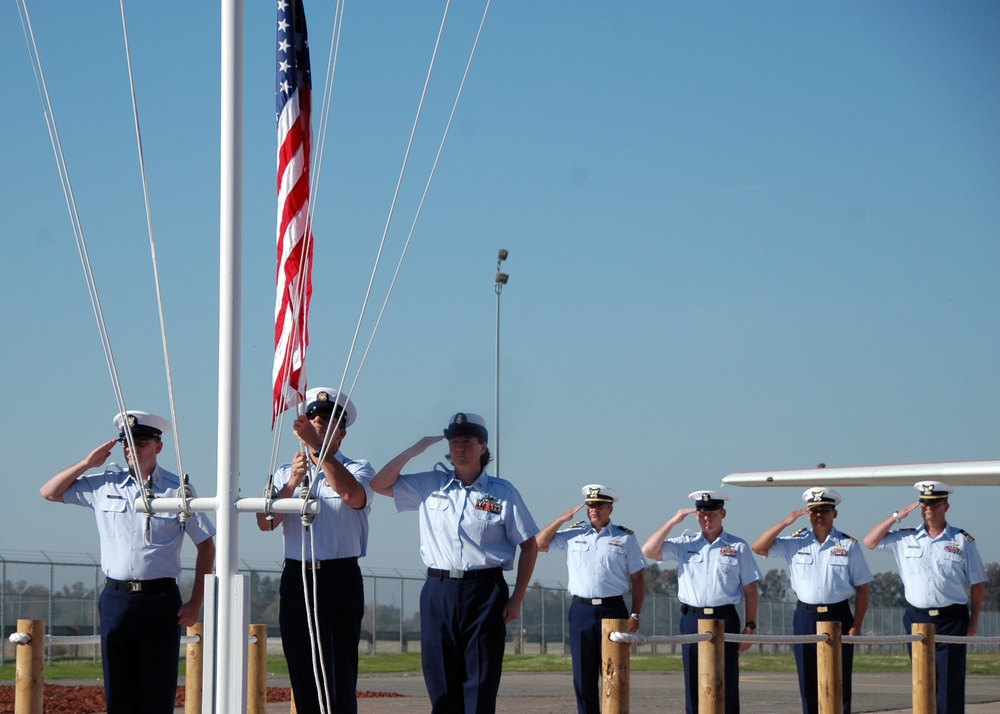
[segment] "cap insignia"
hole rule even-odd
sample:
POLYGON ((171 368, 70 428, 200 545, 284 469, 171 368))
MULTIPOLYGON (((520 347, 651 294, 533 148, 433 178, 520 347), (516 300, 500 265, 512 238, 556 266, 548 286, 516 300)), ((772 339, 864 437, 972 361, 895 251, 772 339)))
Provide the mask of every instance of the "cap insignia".
POLYGON ((455 415, 454 422, 456 424, 462 424, 466 423, 467 419, 465 413, 458 413, 455 415))
POLYGON ((933 495, 933 484, 928 483, 923 485, 923 495, 933 495))
POLYGON ((596 487, 590 487, 588 498, 593 499, 597 499, 600 495, 600 488, 596 487))
POLYGON ((136 426, 138 422, 137 418, 133 415, 129 414, 127 418, 127 422, 130 429, 136 426))
POLYGON ((318 401, 329 401, 329 393, 325 391, 321 391, 317 394, 316 399, 318 401))
POLYGON ((811 491, 812 496, 812 500, 816 502, 823 500, 824 490, 822 489, 815 489, 811 491))
POLYGON ((707 492, 702 494, 700 498, 701 501, 707 502, 711 500, 710 496, 707 492))

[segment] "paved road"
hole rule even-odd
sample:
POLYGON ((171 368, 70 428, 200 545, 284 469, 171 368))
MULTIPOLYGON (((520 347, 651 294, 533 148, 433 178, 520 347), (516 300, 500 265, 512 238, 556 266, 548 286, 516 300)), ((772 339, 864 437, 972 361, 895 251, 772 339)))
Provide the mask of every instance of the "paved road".
MULTIPOLYGON (((548 714, 575 711, 571 673, 504 673, 498 705, 498 714, 548 714)), ((744 714, 797 714, 801 710, 795 673, 750 673, 741 675, 741 709, 744 714)), ((405 695, 399 698, 363 698, 359 700, 359 714, 414 714, 427 712, 429 708, 421 674, 364 675, 359 681, 359 689, 377 692, 393 692, 405 695)), ((911 679, 908 673, 888 674, 857 674, 854 678, 853 712, 889 712, 900 714, 911 712, 911 679)), ((634 714, 684 712, 684 695, 681 672, 633 672, 631 679, 631 710, 634 714)), ((976 674, 967 679, 967 714, 996 714, 1000 709, 1000 677, 976 674)), ((269 713, 288 712, 289 704, 270 705, 269 713)), ((282 686, 281 680, 273 677, 270 686, 282 686)))

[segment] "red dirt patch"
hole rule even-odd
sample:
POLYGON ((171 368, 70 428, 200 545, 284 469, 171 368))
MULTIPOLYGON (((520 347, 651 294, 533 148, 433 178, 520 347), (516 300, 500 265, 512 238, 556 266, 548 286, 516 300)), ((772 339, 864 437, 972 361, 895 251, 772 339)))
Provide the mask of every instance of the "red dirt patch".
MULTIPOLYGON (((103 686, 97 685, 62 685, 49 683, 44 685, 43 694, 43 708, 46 714, 95 714, 106 710, 103 686)), ((13 714, 15 701, 15 686, 0 686, 0 714, 13 714)), ((267 687, 267 702, 291 701, 291 692, 289 688, 267 687)), ((358 698, 393 698, 405 696, 394 692, 382 692, 358 691, 358 698)), ((183 707, 185 699, 184 687, 179 685, 175 703, 175 707, 183 707)))

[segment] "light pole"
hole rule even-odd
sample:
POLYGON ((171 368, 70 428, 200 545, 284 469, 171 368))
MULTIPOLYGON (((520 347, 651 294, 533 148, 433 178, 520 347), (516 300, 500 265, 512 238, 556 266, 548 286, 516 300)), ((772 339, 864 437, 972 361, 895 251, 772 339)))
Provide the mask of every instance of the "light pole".
POLYGON ((495 473, 498 477, 500 473, 499 424, 499 390, 500 368, 500 297, 503 286, 507 283, 509 275, 500 271, 501 265, 508 257, 508 250, 500 248, 497 255, 497 270, 495 280, 495 291, 497 296, 496 311, 496 344, 495 367, 494 443, 494 451, 495 473))

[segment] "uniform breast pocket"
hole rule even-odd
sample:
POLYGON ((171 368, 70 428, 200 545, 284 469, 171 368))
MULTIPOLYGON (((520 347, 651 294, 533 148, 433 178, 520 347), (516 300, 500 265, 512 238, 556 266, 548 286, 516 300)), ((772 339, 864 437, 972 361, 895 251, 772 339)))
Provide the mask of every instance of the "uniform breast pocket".
POLYGON ((795 564, 808 565, 813 563, 813 558, 811 553, 807 553, 797 552, 792 559, 792 563, 795 564))
POLYGON ((704 559, 701 552, 696 552, 692 553, 687 553, 683 555, 683 562, 693 564, 702 563, 704 559))
POLYGON ((182 531, 178 514, 172 513, 154 513, 150 519, 151 543, 154 545, 168 545, 179 537, 182 531))
POLYGON ((449 501, 447 497, 443 496, 439 496, 432 494, 427 500, 427 509, 434 511, 444 511, 448 509, 449 501))
POLYGON ((100 502, 100 509, 102 513, 102 521, 108 535, 113 537, 117 537, 126 531, 127 527, 126 500, 123 498, 113 498, 107 497, 100 502))
POLYGON ((569 546, 569 550, 573 552, 584 552, 589 550, 590 546, 588 542, 584 540, 576 540, 570 542, 569 546))
POLYGON ((486 523, 495 523, 501 520, 501 513, 476 508, 478 509, 474 509, 474 515, 477 520, 486 523))

